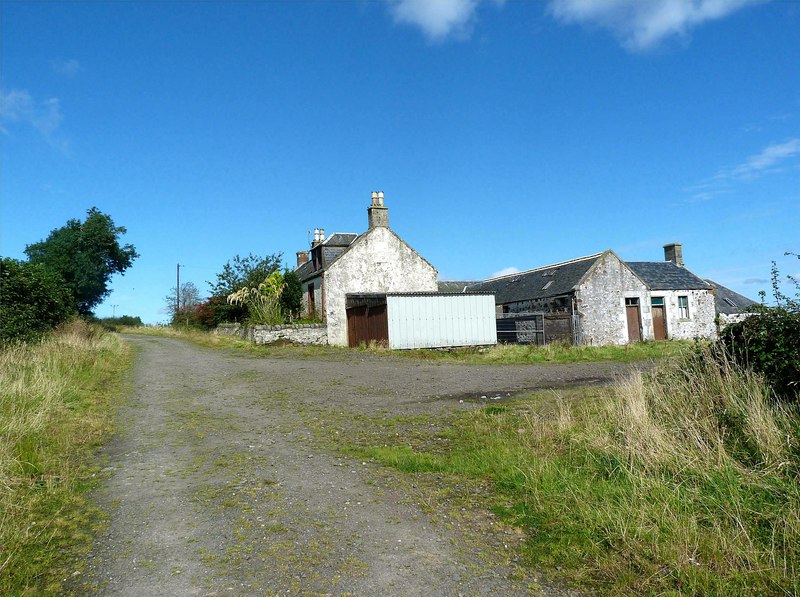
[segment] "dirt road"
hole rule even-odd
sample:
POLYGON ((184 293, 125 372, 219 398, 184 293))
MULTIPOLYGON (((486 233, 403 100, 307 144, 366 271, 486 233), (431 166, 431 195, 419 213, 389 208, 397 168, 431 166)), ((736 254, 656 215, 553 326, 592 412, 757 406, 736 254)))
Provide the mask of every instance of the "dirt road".
POLYGON ((561 366, 461 366, 433 364, 360 353, 343 353, 318 359, 263 358, 207 349, 171 339, 135 335, 126 339, 138 348, 131 396, 119 414, 119 433, 105 451, 107 479, 97 498, 110 515, 110 525, 96 540, 81 592, 106 595, 407 595, 564 594, 564 590, 540 585, 538 579, 515 568, 512 557, 502 552, 504 537, 483 533, 478 541, 462 523, 454 524, 423 510, 376 465, 352 460, 320 446, 306 424, 313 409, 334 409, 345 418, 382 411, 393 416, 427 414, 476 407, 469 397, 495 397, 535 388, 604 381, 620 369, 618 365, 596 364, 561 366))

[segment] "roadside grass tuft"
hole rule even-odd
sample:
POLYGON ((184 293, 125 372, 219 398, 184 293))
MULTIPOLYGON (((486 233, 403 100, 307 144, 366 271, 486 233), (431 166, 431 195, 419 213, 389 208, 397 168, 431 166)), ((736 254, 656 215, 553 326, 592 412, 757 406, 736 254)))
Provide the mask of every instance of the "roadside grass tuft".
POLYGON ((0 594, 55 593, 63 589, 63 580, 78 571, 70 567, 75 556, 88 550, 93 529, 98 523, 98 512, 87 502, 87 493, 94 483, 90 462, 93 451, 110 432, 112 399, 118 390, 122 371, 130 365, 131 353, 119 339, 81 321, 77 321, 61 327, 40 343, 4 346, 0 353, 0 594))
POLYGON ((800 578, 800 415, 776 404, 762 380, 723 361, 714 361, 709 351, 699 351, 665 363, 650 374, 635 374, 610 389, 573 390, 565 394, 552 393, 490 406, 452 418, 452 426, 430 433, 420 426, 398 434, 381 420, 357 422, 357 429, 338 430, 337 441, 348 441, 345 451, 413 474, 436 474, 491 481, 496 491, 491 508, 506 522, 524 529, 528 537, 522 555, 526 565, 603 594, 799 594, 800 578))

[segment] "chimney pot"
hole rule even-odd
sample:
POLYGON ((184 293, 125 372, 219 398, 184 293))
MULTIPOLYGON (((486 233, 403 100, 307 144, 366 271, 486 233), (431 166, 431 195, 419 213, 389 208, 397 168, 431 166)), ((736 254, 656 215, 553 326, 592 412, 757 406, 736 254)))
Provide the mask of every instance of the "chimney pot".
POLYGON ((320 228, 320 232, 319 241, 322 242, 325 240, 325 232, 324 228, 320 228))

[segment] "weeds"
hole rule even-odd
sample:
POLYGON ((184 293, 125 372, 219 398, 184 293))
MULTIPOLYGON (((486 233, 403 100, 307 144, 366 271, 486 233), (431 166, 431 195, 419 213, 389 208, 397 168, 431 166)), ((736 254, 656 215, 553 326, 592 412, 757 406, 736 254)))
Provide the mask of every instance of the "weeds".
POLYGON ((350 452, 414 474, 445 474, 494 483, 493 510, 507 522, 524 529, 528 536, 523 552, 526 565, 606 594, 797 594, 800 590, 800 489, 798 482, 800 423, 797 413, 775 405, 763 380, 724 361, 716 363, 708 352, 700 352, 666 363, 649 375, 637 374, 610 389, 543 395, 534 399, 493 405, 455 418, 450 428, 442 430, 445 441, 436 441, 420 427, 400 434, 374 431, 384 423, 359 421, 357 429, 341 430, 336 438, 346 438, 350 452))
POLYGON ((18 594, 26 592, 58 592, 71 556, 87 547, 94 518, 92 510, 85 498, 92 477, 88 465, 92 451, 110 430, 110 400, 120 373, 128 365, 130 356, 119 339, 79 320, 60 328, 42 343, 8 346, 0 352, 0 518, 0 594, 18 594))

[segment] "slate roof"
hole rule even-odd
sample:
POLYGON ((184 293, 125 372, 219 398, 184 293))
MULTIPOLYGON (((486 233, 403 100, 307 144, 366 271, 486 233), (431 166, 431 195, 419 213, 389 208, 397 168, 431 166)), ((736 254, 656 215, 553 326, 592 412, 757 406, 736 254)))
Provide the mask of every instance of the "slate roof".
POLYGON ((747 308, 757 304, 756 302, 730 289, 710 280, 704 280, 716 290, 715 298, 716 312, 728 315, 736 314, 744 312, 747 308))
POLYGON ((500 277, 476 283, 469 287, 467 291, 494 292, 496 304, 502 304, 520 301, 560 296, 567 294, 572 291, 590 268, 595 264, 602 254, 593 255, 536 269, 500 277))
POLYGON ((325 246, 329 246, 346 247, 350 245, 356 239, 358 235, 355 233, 335 233, 332 235, 322 243, 325 246))
POLYGON ((439 293, 462 293, 467 292, 475 285, 479 283, 476 281, 437 281, 439 293))
POLYGON ((669 260, 661 262, 625 262, 636 275, 652 290, 680 290, 711 289, 710 285, 686 269, 678 266, 669 260))
POLYGON ((319 245, 319 251, 321 251, 321 268, 315 271, 313 268, 313 253, 317 248, 312 246, 311 253, 311 259, 294 270, 301 282, 305 281, 320 274, 342 255, 359 236, 354 233, 334 233, 319 245))

